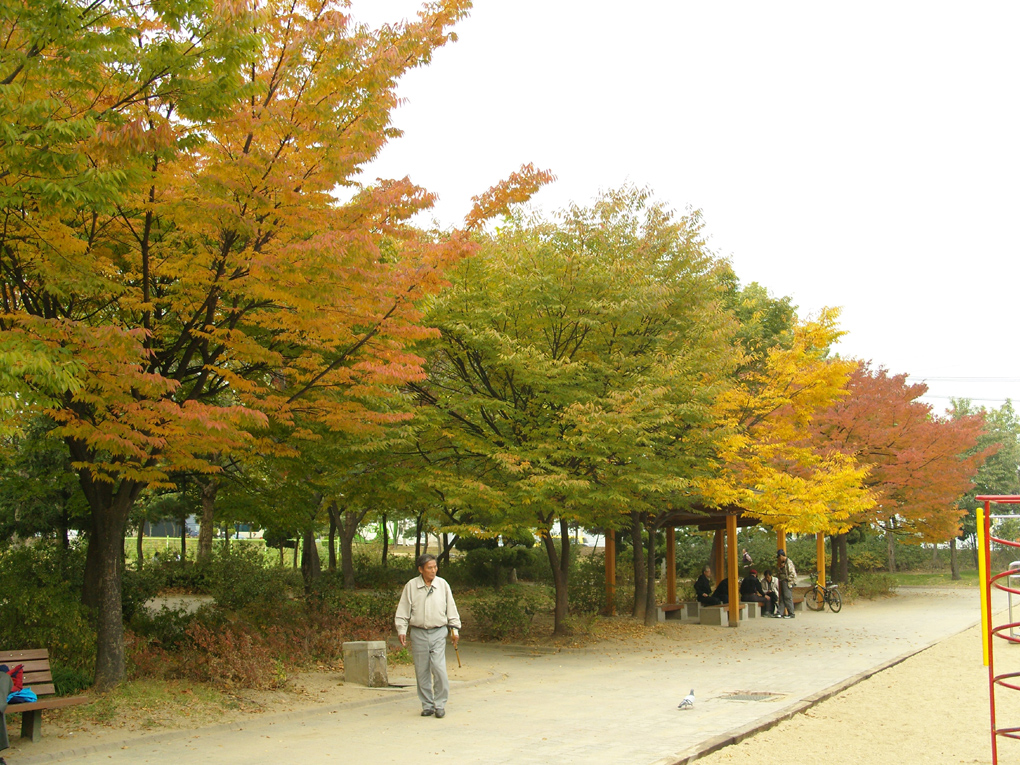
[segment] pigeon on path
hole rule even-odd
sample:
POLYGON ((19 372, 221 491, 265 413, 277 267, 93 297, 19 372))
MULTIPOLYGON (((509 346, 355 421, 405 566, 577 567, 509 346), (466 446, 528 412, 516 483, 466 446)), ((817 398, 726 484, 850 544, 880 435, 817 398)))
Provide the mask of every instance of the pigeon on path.
POLYGON ((694 704, 695 698, 693 689, 691 689, 690 693, 682 700, 678 707, 679 709, 692 708, 694 704))

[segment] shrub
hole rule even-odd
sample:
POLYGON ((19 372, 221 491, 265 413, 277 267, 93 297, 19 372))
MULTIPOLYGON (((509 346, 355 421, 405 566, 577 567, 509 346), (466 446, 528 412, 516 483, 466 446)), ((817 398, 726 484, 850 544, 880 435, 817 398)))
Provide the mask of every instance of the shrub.
POLYGON ((848 584, 841 589, 851 602, 859 598, 870 599, 891 595, 894 585, 893 579, 889 574, 871 573, 851 575, 848 584))
POLYGON ((57 696, 65 696, 76 695, 91 687, 93 680, 92 672, 64 665, 51 663, 51 672, 57 696))
POLYGON ((519 587, 509 586, 492 595, 483 596, 474 601, 471 607, 471 612, 474 618, 476 628, 481 636, 489 637, 499 640, 525 637, 530 633, 531 623, 534 611, 519 587))
POLYGON ((531 566, 532 560, 531 549, 521 546, 510 547, 480 548, 469 550, 465 557, 465 565, 468 569, 475 585, 490 585, 498 587, 508 582, 512 570, 517 569, 520 578, 520 569, 531 566))
MULTIPOLYGON (((360 587, 371 589, 387 589, 402 585, 417 574, 410 560, 405 558, 391 557, 388 565, 384 566, 379 563, 369 562, 368 557, 355 555, 355 583, 360 587)), ((441 575, 448 579, 448 566, 444 566, 441 575)))
POLYGON ((141 570, 125 569, 122 574, 122 603, 123 617, 125 621, 130 621, 146 602, 155 596, 166 586, 167 580, 166 570, 158 566, 150 566, 141 570))
POLYGON ((339 622, 351 624, 362 633, 385 634, 391 629, 399 595, 393 591, 373 591, 349 590, 344 588, 342 575, 338 572, 326 572, 314 583, 308 606, 329 615, 339 622))
POLYGON ((605 554, 589 555, 573 560, 569 580, 568 600, 570 612, 578 614, 596 614, 604 611, 606 604, 605 561, 605 554))
POLYGON ((0 553, 0 607, 4 616, 0 621, 0 644, 9 650, 49 648, 52 663, 89 674, 94 666, 96 635, 87 611, 81 603, 81 575, 85 552, 79 548, 64 549, 55 543, 39 542, 8 549, 0 553))
POLYGON ((270 605, 281 602, 285 599, 291 580, 288 572, 275 567, 266 567, 262 546, 234 544, 229 547, 219 546, 209 567, 210 589, 216 603, 225 608, 239 610, 258 603, 270 605))
POLYGON ((848 568, 850 571, 863 572, 869 572, 878 571, 886 567, 886 562, 874 553, 868 550, 852 550, 848 552, 848 568))
POLYGON ((135 634, 153 644, 157 644, 165 649, 172 650, 190 644, 188 631, 192 623, 198 618, 198 612, 190 612, 184 608, 172 608, 165 605, 158 612, 152 613, 144 609, 139 610, 130 621, 130 627, 135 634))
POLYGON ((171 555, 155 557, 144 565, 146 575, 162 577, 162 587, 192 593, 208 593, 210 585, 209 578, 209 566, 204 563, 198 563, 188 560, 181 560, 179 555, 171 555))
POLYGON ((233 688, 270 689, 279 687, 287 680, 282 661, 274 657, 263 637, 258 633, 245 628, 245 624, 229 624, 214 630, 197 621, 188 626, 188 635, 196 647, 191 666, 201 680, 229 689, 233 688))

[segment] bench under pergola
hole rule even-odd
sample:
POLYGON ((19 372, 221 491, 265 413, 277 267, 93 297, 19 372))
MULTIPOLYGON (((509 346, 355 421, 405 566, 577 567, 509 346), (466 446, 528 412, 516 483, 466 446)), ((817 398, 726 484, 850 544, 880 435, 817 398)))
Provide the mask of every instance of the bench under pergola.
MULTIPOLYGON (((676 582, 676 553, 675 528, 696 526, 699 531, 714 531, 712 560, 713 570, 717 577, 725 570, 728 581, 728 603, 729 625, 736 628, 739 624, 739 562, 737 548, 737 528, 750 527, 760 523, 759 519, 748 514, 743 507, 733 506, 714 508, 695 506, 688 509, 672 511, 665 520, 667 558, 666 562, 667 606, 678 604, 676 582)), ((605 537, 605 574, 608 616, 615 613, 616 568, 615 555, 615 533, 609 530, 605 537)), ((824 534, 817 534, 817 567, 819 583, 825 585, 825 563, 824 534)), ((784 530, 777 529, 777 549, 786 550, 786 534, 784 530)))

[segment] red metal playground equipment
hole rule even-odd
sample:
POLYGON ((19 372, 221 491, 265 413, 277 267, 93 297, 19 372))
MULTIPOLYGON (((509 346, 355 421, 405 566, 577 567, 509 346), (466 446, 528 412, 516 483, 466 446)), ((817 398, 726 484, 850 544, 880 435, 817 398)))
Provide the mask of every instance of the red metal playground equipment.
POLYGON ((1011 495, 1006 496, 977 496, 977 500, 985 505, 977 510, 977 530, 979 538, 979 574, 982 585, 981 594, 984 663, 988 668, 992 758, 992 765, 998 765, 997 746, 999 737, 1020 739, 1020 727, 1010 727, 998 728, 996 724, 996 688, 1003 688, 1020 691, 1020 672, 1009 672, 996 675, 994 659, 994 637, 1013 643, 1020 643, 1020 637, 1014 636, 1013 630, 1020 627, 1020 622, 1009 622, 996 626, 992 624, 991 602, 992 588, 1014 595, 1020 595, 1020 589, 1011 586, 1010 575, 1016 576, 1020 571, 1013 567, 991 574, 991 547, 993 542, 1006 547, 1020 548, 1020 542, 992 536, 992 521, 1000 519, 1020 519, 1020 513, 992 514, 991 504, 1020 505, 1020 496, 1011 495))

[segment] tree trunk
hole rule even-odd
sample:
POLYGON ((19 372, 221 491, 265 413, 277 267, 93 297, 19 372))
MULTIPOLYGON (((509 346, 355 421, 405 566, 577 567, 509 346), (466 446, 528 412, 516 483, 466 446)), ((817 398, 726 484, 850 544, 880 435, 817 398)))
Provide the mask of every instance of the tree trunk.
MULTIPOLYGON (((85 585, 82 599, 95 609, 97 620, 97 641, 94 689, 101 692, 109 690, 124 680, 126 674, 121 586, 122 581, 124 544, 128 519, 134 503, 143 488, 142 484, 124 481, 114 486, 93 481, 87 470, 79 472, 79 479, 91 511, 91 530, 86 560, 85 585)), ((80 443, 69 441, 73 456, 83 463, 90 456, 80 443)))
POLYGON ((962 577, 961 576, 959 570, 957 556, 957 538, 953 537, 950 541, 950 552, 951 574, 951 579, 954 581, 960 581, 962 577))
POLYGON ((381 564, 384 568, 387 566, 388 544, 388 536, 387 517, 384 512, 381 519, 382 545, 381 560, 381 564))
POLYGON ((315 536, 314 527, 304 532, 302 538, 302 551, 301 570, 306 594, 310 592, 312 586, 321 574, 321 566, 315 536))
POLYGON ((451 546, 448 533, 442 533, 442 549, 438 558, 445 564, 449 564, 451 546))
POLYGON ((840 534, 836 539, 836 543, 839 549, 840 561, 838 569, 834 573, 834 581, 844 584, 848 583, 848 555, 847 534, 840 534))
POLYGON ((895 550, 895 536, 891 531, 887 530, 886 532, 887 540, 887 568, 889 573, 896 573, 895 550))
POLYGON ((187 516, 182 514, 181 519, 180 544, 180 556, 182 563, 186 560, 186 549, 187 531, 186 518, 187 516))
POLYGON ((139 524, 136 541, 136 569, 142 572, 144 565, 143 541, 144 537, 145 520, 144 519, 139 522, 139 524))
POLYGON ((416 525, 415 559, 415 564, 422 553, 421 546, 421 535, 423 523, 424 511, 417 514, 416 525))
POLYGON ((335 573, 337 566, 336 545, 337 525, 334 514, 328 512, 330 524, 329 528, 328 551, 328 570, 335 573))
POLYGON ((565 619, 568 613, 568 589, 570 554, 569 528, 566 521, 560 519, 560 550, 557 551, 555 541, 548 531, 542 534, 542 540, 546 550, 553 576, 555 591, 554 628, 553 635, 564 635, 566 631, 565 619))
POLYGON ((449 565, 451 558, 451 551, 456 545, 459 539, 459 535, 455 535, 451 541, 449 537, 449 534, 445 533, 442 536, 442 549, 438 557, 438 562, 442 565, 449 565))
POLYGON ((345 589, 354 589, 356 584, 353 562, 353 540, 362 521, 368 510, 358 513, 349 509, 340 509, 335 501, 330 503, 328 510, 329 514, 336 524, 339 532, 341 547, 341 567, 343 575, 345 589))
POLYGON ((656 538, 657 530, 654 522, 650 516, 645 519, 645 526, 647 533, 647 562, 646 566, 647 576, 643 621, 646 626, 654 626, 657 620, 656 597, 655 561, 656 547, 656 538))
POLYGON ((631 616, 644 621, 646 608, 646 575, 642 541, 640 513, 631 512, 631 533, 633 553, 634 581, 634 601, 631 616))
POLYGON ((201 496, 202 515, 198 543, 196 562, 202 562, 210 560, 212 556, 212 545, 215 527, 214 523, 215 501, 220 481, 218 477, 210 477, 202 487, 201 496))
MULTIPOLYGON (((229 552, 230 546, 230 540, 231 536, 230 532, 230 528, 228 524, 224 524, 223 530, 224 536, 223 547, 225 552, 229 552)), ((282 553, 282 547, 281 550, 282 553)))

